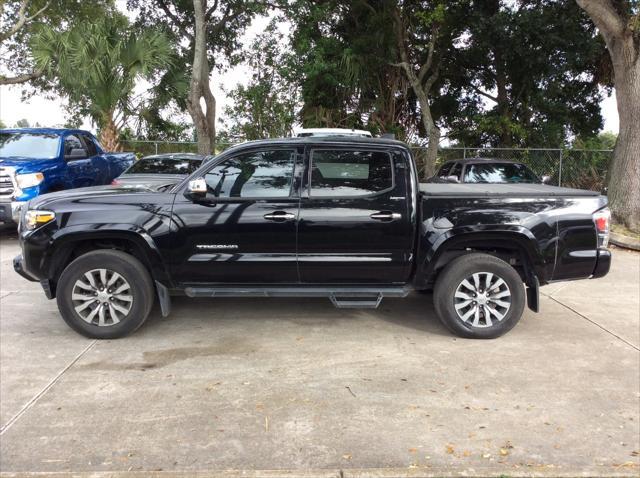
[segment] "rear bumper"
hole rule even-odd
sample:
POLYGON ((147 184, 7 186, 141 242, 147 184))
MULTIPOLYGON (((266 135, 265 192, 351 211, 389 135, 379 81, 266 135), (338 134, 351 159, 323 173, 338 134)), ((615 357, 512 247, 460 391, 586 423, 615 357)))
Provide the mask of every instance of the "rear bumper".
POLYGON ((611 264, 612 256, 611 252, 606 249, 598 249, 598 253, 596 261, 596 265, 592 274, 591 278, 599 278, 605 276, 609 272, 611 264))

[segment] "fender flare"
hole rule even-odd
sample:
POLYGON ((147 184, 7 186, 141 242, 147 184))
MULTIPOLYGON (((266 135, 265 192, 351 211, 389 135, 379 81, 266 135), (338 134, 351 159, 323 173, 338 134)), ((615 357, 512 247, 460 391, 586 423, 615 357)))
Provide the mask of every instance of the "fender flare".
POLYGON ((539 278, 543 281, 547 279, 544 268, 547 264, 538 244, 537 239, 529 229, 516 225, 506 227, 502 225, 494 226, 479 226, 454 228, 442 233, 428 248, 424 253, 422 262, 419 266, 418 273, 422 280, 426 282, 434 273, 444 253, 459 246, 464 246, 465 243, 482 242, 486 241, 497 246, 505 245, 511 248, 515 245, 517 249, 524 253, 524 257, 534 276, 529 278, 526 282, 533 282, 534 278, 539 278))
POLYGON ((43 263, 48 264, 48 273, 51 278, 57 263, 54 259, 57 253, 70 244, 87 240, 116 239, 128 241, 136 245, 144 255, 146 264, 149 268, 153 280, 166 284, 170 284, 170 276, 159 249, 153 238, 143 229, 136 225, 123 223, 109 223, 99 224, 67 226, 56 231, 50 239, 48 251, 43 257, 43 263))

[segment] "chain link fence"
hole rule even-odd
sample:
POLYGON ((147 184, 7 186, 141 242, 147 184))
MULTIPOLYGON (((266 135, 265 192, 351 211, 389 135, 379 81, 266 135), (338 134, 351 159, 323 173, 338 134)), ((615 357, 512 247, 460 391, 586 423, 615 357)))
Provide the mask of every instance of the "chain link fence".
MULTIPOLYGON (((599 150, 544 148, 482 148, 444 147, 439 150, 436 168, 446 161, 469 158, 486 158, 515 161, 525 164, 539 176, 551 176, 551 184, 575 188, 602 191, 606 185, 607 169, 613 154, 613 150, 599 150)), ((125 151, 133 151, 139 156, 168 153, 189 152, 193 153, 197 152, 197 142, 154 141, 140 140, 122 140, 121 143, 125 151)), ((424 179, 424 159, 426 155, 426 148, 420 147, 411 147, 421 176, 424 179)), ((222 143, 216 146, 216 153, 220 153, 234 144, 222 143)))

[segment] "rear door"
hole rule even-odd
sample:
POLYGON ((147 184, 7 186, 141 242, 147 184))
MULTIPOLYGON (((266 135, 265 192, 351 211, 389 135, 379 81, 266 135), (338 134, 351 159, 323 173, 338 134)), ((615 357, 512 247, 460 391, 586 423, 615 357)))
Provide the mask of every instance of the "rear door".
POLYGON ((78 135, 82 140, 87 152, 87 157, 91 160, 91 164, 95 172, 95 185, 99 185, 108 184, 111 179, 109 169, 109 164, 106 158, 100 154, 94 141, 90 135, 82 133, 78 135))
POLYGON ((67 167, 67 185, 73 188, 86 187, 96 185, 96 171, 93 165, 92 160, 88 153, 85 145, 78 134, 68 134, 64 139, 64 157, 67 167), (83 150, 83 154, 79 153, 83 150))
POLYGON ((409 172, 408 158, 398 150, 378 147, 365 148, 319 146, 310 148, 306 157, 306 166, 298 226, 298 264, 302 282, 318 284, 386 284, 403 283, 408 280, 412 265, 413 232, 410 203, 409 172))

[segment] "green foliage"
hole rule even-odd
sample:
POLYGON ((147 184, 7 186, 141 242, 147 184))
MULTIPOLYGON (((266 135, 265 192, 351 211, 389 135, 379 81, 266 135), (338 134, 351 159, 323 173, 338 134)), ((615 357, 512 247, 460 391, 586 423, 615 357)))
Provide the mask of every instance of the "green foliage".
POLYGON ((597 150, 612 150, 615 146, 617 139, 617 134, 609 131, 600 133, 596 136, 586 137, 578 137, 573 141, 572 148, 576 149, 597 150))
POLYGON ((30 123, 25 119, 21 119, 17 121, 15 125, 16 128, 28 128, 30 127, 30 123))
POLYGON ((262 34, 258 35, 245 55, 245 60, 251 71, 251 78, 247 85, 239 85, 228 93, 233 104, 225 109, 226 120, 228 124, 227 139, 233 142, 257 139, 290 136, 295 119, 295 110, 298 103, 298 92, 296 86, 292 81, 290 63, 292 55, 283 48, 284 36, 278 31, 276 23, 272 21, 262 34))
POLYGON ((575 3, 558 0, 511 2, 495 0, 474 3, 468 12, 467 27, 453 60, 459 73, 450 78, 449 92, 459 98, 459 108, 442 111, 450 131, 450 137, 466 145, 519 146, 555 146, 563 144, 573 135, 592 136, 603 126, 599 104, 602 99, 599 83, 605 80, 607 67, 602 65, 607 53, 592 24, 575 3))
POLYGON ((306 127, 346 127, 367 129, 375 133, 394 132, 401 138, 415 130, 416 124, 414 111, 407 97, 411 94, 401 71, 391 64, 394 58, 395 44, 391 12, 386 6, 386 1, 359 1, 349 2, 333 1, 313 2, 305 0, 296 0, 286 11, 287 20, 293 25, 291 44, 295 60, 292 67, 301 92, 303 104, 299 114, 299 121, 306 127))
MULTIPOLYGON (((139 27, 150 28, 162 25, 176 51, 174 64, 165 70, 155 87, 151 89, 148 101, 144 106, 139 117, 139 130, 147 137, 153 139, 185 139, 191 136, 191 128, 183 122, 175 122, 168 119, 186 113, 193 57, 195 20, 192 0, 127 0, 127 7, 138 12, 137 23, 139 27)), ((263 14, 274 5, 278 5, 280 0, 271 2, 258 0, 226 0, 222 2, 217 1, 208 1, 205 19, 208 25, 207 32, 207 46, 210 69, 222 71, 243 61, 241 37, 256 16, 263 14)))
POLYGON ((32 52, 37 67, 43 71, 54 84, 59 93, 68 98, 71 104, 76 105, 102 127, 117 114, 121 120, 130 115, 133 108, 133 92, 136 81, 143 78, 150 79, 154 73, 171 62, 172 48, 166 35, 158 30, 132 28, 124 15, 114 13, 74 27, 67 31, 61 32, 51 26, 42 26, 32 41, 32 52))
POLYGON ((4 122, 0 119, 0 129, 6 128, 6 126, 4 122))
MULTIPOLYGON (((34 18, 27 22, 11 36, 0 42, 2 46, 2 55, 0 55, 0 70, 9 77, 16 77, 22 75, 27 75, 36 71, 30 48, 33 35, 44 26, 65 30, 82 23, 89 22, 115 9, 114 0, 30 0, 25 13, 27 18, 34 18)), ((18 22, 21 0, 0 0, 0 39, 18 22)), ((25 87, 25 94, 30 96, 39 90, 49 90, 51 86, 45 78, 38 78, 25 87)))

